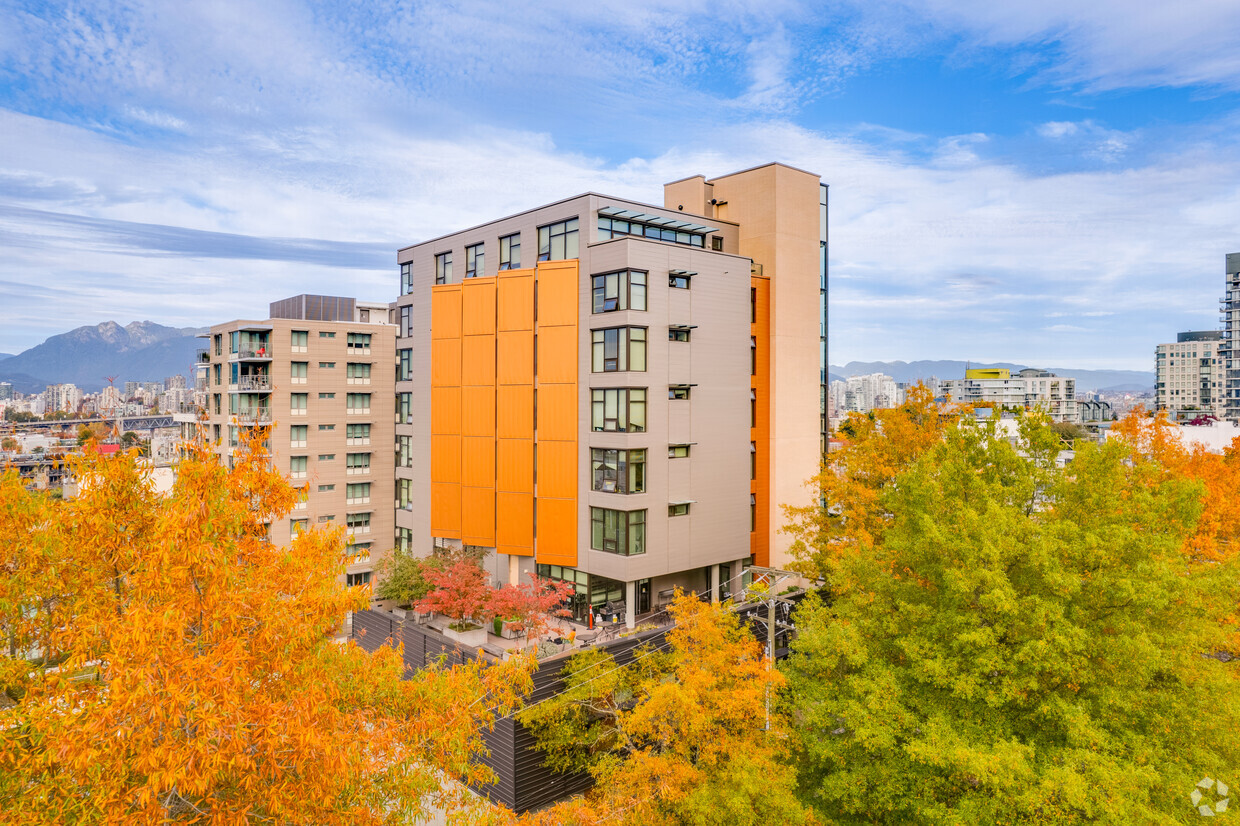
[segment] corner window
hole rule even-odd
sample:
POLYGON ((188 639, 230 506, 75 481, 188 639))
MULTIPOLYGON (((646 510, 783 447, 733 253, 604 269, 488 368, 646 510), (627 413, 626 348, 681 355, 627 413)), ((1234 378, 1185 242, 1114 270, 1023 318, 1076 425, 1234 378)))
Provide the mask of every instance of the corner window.
POLYGON ((539 247, 538 261, 546 261, 572 259, 579 257, 578 246, 578 226, 579 222, 577 218, 572 218, 565 221, 544 226, 538 228, 539 247))
POLYGON ((646 450, 595 449, 591 451, 592 457, 592 489, 596 491, 627 494, 645 492, 645 482, 646 450))
POLYGON ((646 328, 636 327, 619 327, 592 331, 592 372, 646 371, 646 328))
POLYGON ((611 388, 609 389, 592 389, 592 430, 602 432, 644 432, 646 421, 646 388, 611 388))
POLYGON ((412 305, 404 305, 399 308, 398 335, 401 337, 408 337, 412 336, 412 305))
POLYGON ((520 268, 520 234, 516 233, 499 238, 499 269, 504 270, 520 268))
POLYGON ((465 278, 481 277, 485 275, 485 258, 484 244, 480 243, 465 247, 465 278))
POLYGON ((592 312, 596 314, 621 310, 647 310, 647 273, 640 271, 627 270, 618 272, 592 276, 592 312))
POLYGON ((452 277, 452 252, 445 252, 435 255, 435 284, 446 284, 452 277))
POLYGON ((591 507, 591 549, 627 556, 645 554, 645 544, 646 510, 630 511, 621 511, 591 507))
POLYGON ((412 293, 412 263, 404 263, 400 265, 401 283, 401 295, 412 293))

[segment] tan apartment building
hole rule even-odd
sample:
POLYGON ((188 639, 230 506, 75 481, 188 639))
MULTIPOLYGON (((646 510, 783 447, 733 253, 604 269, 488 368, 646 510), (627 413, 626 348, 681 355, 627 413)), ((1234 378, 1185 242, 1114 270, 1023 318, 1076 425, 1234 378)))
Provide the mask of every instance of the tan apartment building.
POLYGON ((1225 344, 1222 331, 1191 331, 1177 334, 1177 342, 1157 345, 1155 356, 1155 388, 1157 409, 1170 411, 1172 419, 1181 418, 1189 419, 1206 415, 1223 418, 1225 411, 1225 344))
POLYGON ((286 545, 297 531, 316 523, 343 526, 356 549, 368 553, 347 568, 348 584, 370 583, 376 562, 391 547, 393 534, 394 468, 399 454, 392 412, 396 332, 386 303, 365 303, 346 297, 301 295, 272 303, 267 320, 236 320, 212 326, 205 337, 209 345, 200 355, 198 375, 205 373, 206 409, 204 423, 224 462, 230 462, 247 428, 269 425, 271 462, 307 493, 287 517, 271 525, 271 540, 286 545))
POLYGON ((590 192, 399 250, 397 438, 409 443, 412 460, 397 467, 397 543, 426 554, 439 545, 485 548, 494 579, 515 582, 528 571, 575 583, 578 617, 591 610, 622 613, 629 623, 666 602, 674 586, 719 596, 735 589, 746 564, 781 565, 788 557, 780 506, 813 501, 805 482, 818 472, 821 453, 821 377, 824 373, 825 189, 817 176, 776 163, 710 180, 700 175, 666 185, 661 206, 590 192))

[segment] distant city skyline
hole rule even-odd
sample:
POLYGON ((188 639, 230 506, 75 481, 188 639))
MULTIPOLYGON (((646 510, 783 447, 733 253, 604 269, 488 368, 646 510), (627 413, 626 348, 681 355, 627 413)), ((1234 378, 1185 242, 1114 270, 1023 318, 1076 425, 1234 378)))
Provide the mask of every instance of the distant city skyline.
POLYGON ((658 204, 666 180, 697 172, 712 176, 774 159, 818 173, 831 185, 830 362, 949 358, 1150 371, 1156 346, 1184 330, 1217 330, 1225 253, 1239 251, 1240 63, 1232 42, 1240 6, 1200 1, 1161 6, 1105 0, 1080 8, 1063 0, 1019 7, 973 0, 732 4, 684 1, 592 9, 559 2, 540 3, 538 16, 512 4, 472 3, 390 10, 302 4, 86 4, 69 10, 17 2, 0 37, 0 323, 0 352, 18 353, 58 333, 108 320, 198 327, 296 292, 323 292, 395 300, 398 246, 593 189, 658 204))

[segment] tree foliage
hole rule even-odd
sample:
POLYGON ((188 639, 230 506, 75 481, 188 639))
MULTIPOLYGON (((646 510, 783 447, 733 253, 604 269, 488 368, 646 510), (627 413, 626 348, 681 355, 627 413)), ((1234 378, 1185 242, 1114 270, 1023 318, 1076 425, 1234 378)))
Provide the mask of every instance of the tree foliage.
POLYGON ((821 532, 809 552, 833 589, 833 600, 809 599, 794 617, 800 632, 785 670, 804 792, 825 817, 841 823, 1163 823, 1197 817, 1186 799, 1201 776, 1226 777, 1240 759, 1240 710, 1232 665, 1207 657, 1225 635, 1224 616, 1236 599, 1237 575, 1231 560, 1185 558, 1184 543, 1199 530, 1204 486, 1117 442, 1080 446, 1068 470, 1055 470, 1048 428, 1027 421, 1019 451, 988 426, 971 423, 947 428, 913 457, 902 446, 873 447, 867 456, 907 455, 905 465, 866 490, 877 524, 855 553, 840 553, 836 535, 821 532))
POLYGON ((366 606, 367 591, 340 583, 348 553, 340 529, 306 531, 285 548, 266 541, 267 522, 285 516, 297 493, 266 461, 259 436, 229 471, 201 445, 191 445, 169 495, 158 494, 132 454, 105 458, 88 451, 78 462, 81 496, 62 503, 28 493, 13 472, 0 480, 0 627, 9 655, 0 659, 0 682, 9 706, 0 710, 0 809, 8 823, 242 823, 393 824, 407 822, 433 804, 452 809, 464 802, 444 785, 445 776, 481 781, 486 773, 477 761, 480 728, 511 708, 528 682, 528 665, 432 667, 405 681, 400 653, 387 647, 372 655, 333 640, 345 612, 366 606))
POLYGON ((492 590, 486 573, 480 565, 470 559, 460 558, 445 567, 428 566, 423 568, 423 575, 431 585, 429 593, 418 602, 416 607, 420 611, 434 611, 443 614, 459 623, 472 619, 482 620, 487 612, 492 590))
POLYGON ((779 688, 783 678, 768 667, 752 634, 731 613, 682 594, 671 609, 674 623, 661 647, 640 649, 634 662, 620 669, 609 655, 594 649, 574 656, 565 668, 566 690, 557 697, 521 712, 519 719, 534 732, 550 766, 563 770, 588 769, 598 782, 587 802, 571 801, 544 814, 544 823, 584 823, 599 818, 628 824, 751 824, 807 822, 807 814, 794 794, 791 767, 780 757, 786 735, 783 720, 775 714, 770 731, 763 731, 766 690, 779 688))
POLYGON ((528 576, 528 582, 519 585, 507 584, 493 590, 490 596, 487 614, 510 623, 526 640, 539 637, 549 629, 552 617, 570 617, 572 612, 564 606, 574 593, 574 586, 569 583, 542 578, 531 572, 528 576))
POLYGON ((430 593, 432 586, 425 574, 428 567, 442 567, 445 561, 439 556, 419 557, 405 549, 394 549, 380 563, 377 571, 378 583, 375 594, 378 598, 393 601, 400 605, 411 605, 423 599, 430 593))

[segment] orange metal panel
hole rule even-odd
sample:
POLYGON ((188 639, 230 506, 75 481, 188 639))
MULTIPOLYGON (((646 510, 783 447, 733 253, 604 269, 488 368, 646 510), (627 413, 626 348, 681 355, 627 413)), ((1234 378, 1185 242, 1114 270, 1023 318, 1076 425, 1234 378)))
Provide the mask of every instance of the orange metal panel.
POLYGON ((578 332, 576 326, 544 327, 540 325, 537 340, 537 371, 540 384, 549 383, 575 383, 578 375, 578 332))
POLYGON ((443 338, 432 340, 431 363, 431 386, 456 386, 461 384, 461 341, 458 337, 454 339, 443 338))
POLYGON ((574 567, 578 565, 577 542, 577 502, 573 499, 547 499, 538 496, 536 514, 536 559, 537 563, 563 565, 574 567))
POLYGON ((462 433, 467 436, 480 436, 495 437, 495 386, 467 386, 462 388, 462 406, 463 410, 462 433))
POLYGON ((438 285, 432 287, 431 300, 431 314, 432 338, 458 338, 461 334, 461 285, 438 285))
POLYGON ((461 437, 457 435, 433 435, 431 437, 431 481, 444 483, 459 484, 461 480, 461 437))
POLYGON ((532 384, 534 377, 534 340, 533 331, 499 331, 496 349, 497 367, 497 383, 502 384, 532 384))
POLYGON ((466 336, 494 333, 496 328, 496 278, 473 278, 465 280, 462 284, 463 293, 462 306, 462 334, 466 336))
POLYGON ((534 269, 503 271, 499 277, 497 301, 497 329, 501 331, 532 330, 534 322, 534 269))
POLYGON ((534 474, 533 470, 534 444, 532 439, 501 439, 496 442, 496 484, 499 491, 533 493, 534 489, 534 474))
POLYGON ((574 499, 577 494, 577 445, 575 441, 544 441, 540 439, 538 443, 537 465, 538 493, 540 497, 548 497, 558 499, 574 499))
POLYGON ((460 485, 431 482, 431 529, 434 536, 461 539, 461 508, 462 498, 460 485))
POLYGON ((565 261, 539 263, 537 270, 538 285, 537 290, 537 318, 539 327, 558 326, 562 325, 575 326, 578 322, 579 293, 578 264, 576 259, 565 261))
POLYGON ((753 531, 750 536, 751 554, 756 565, 768 567, 770 558, 770 403, 770 281, 767 277, 751 277, 751 288, 755 290, 755 320, 751 324, 751 334, 756 342, 756 363, 750 386, 755 390, 756 409, 755 426, 751 427, 751 439, 756 445, 756 479, 751 481, 751 492, 755 498, 756 510, 753 531))
POLYGON ((462 444, 461 481, 463 485, 481 487, 494 487, 496 479, 496 446, 495 439, 491 437, 463 436, 462 444))
POLYGON ((496 390, 496 429, 498 438, 515 438, 532 439, 534 435, 533 404, 534 394, 533 387, 529 385, 500 385, 496 390))
POLYGON ((493 488, 483 488, 462 486, 462 538, 464 543, 490 547, 495 547, 495 492, 493 488))
POLYGON ((461 427, 461 388, 455 387, 431 387, 431 434, 459 434, 461 427))
POLYGON ((496 364, 495 335, 465 335, 462 340, 461 373, 461 385, 494 385, 496 364))
POLYGON ((496 541, 500 552, 527 556, 532 555, 534 542, 534 498, 532 494, 524 493, 498 492, 496 496, 496 541))
POLYGON ((539 440, 575 441, 577 437, 578 417, 578 391, 576 384, 545 384, 538 387, 537 394, 537 435, 539 440))

